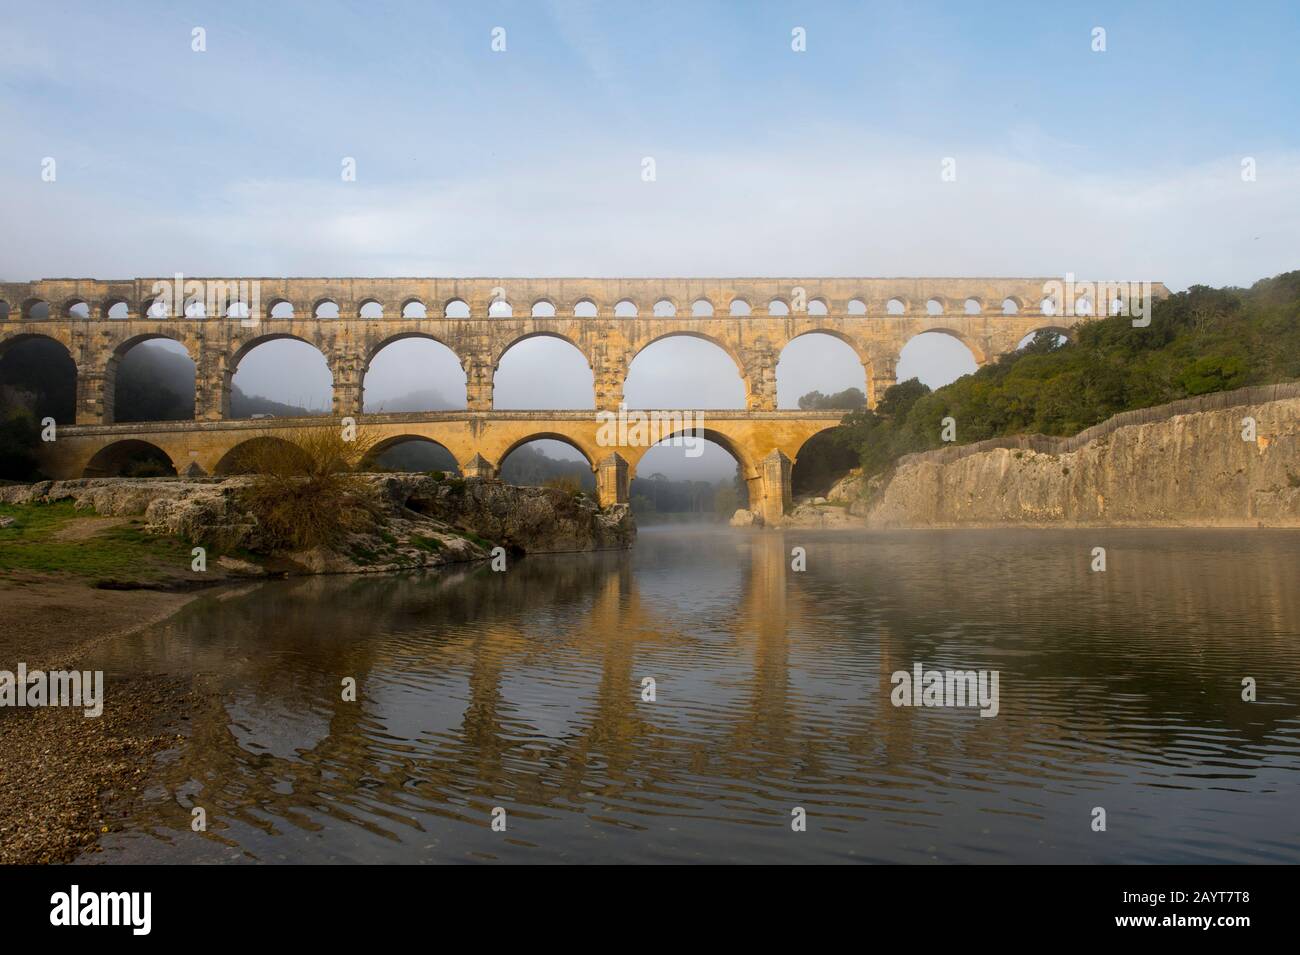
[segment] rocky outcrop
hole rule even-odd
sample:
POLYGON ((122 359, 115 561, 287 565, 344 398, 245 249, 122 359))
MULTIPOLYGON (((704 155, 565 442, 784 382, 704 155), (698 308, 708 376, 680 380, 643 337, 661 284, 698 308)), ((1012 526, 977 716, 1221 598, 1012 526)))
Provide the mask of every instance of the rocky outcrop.
POLYGON ((1125 414, 1074 437, 1057 439, 1035 435, 908 456, 901 460, 892 474, 850 507, 874 527, 1030 525, 1255 526, 1300 527, 1300 397, 1275 397, 1294 393, 1296 386, 1274 386, 1228 393, 1125 414))
POLYGON ((0 488, 0 502, 18 504, 73 500, 77 506, 105 516, 144 516, 147 532, 177 536, 224 551, 257 555, 263 565, 235 557, 221 558, 243 568, 241 575, 254 575, 267 564, 288 573, 344 573, 392 571, 486 558, 497 545, 514 555, 627 548, 635 539, 635 526, 627 504, 602 509, 587 496, 555 488, 517 487, 484 480, 441 479, 421 474, 360 475, 363 493, 373 517, 364 531, 352 534, 334 547, 292 552, 271 552, 254 517, 241 503, 240 491, 252 480, 243 476, 217 480, 107 478, 46 482, 0 488))

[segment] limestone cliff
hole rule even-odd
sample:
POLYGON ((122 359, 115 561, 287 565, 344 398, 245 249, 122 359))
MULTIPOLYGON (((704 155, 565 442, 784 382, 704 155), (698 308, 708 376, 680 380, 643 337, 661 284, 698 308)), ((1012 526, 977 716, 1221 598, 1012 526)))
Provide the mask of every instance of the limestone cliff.
POLYGON ((1300 527, 1300 388, 1291 384, 1239 390, 1121 415, 1071 438, 1026 436, 905 456, 886 480, 877 479, 850 509, 870 527, 1028 525, 1250 526, 1300 527), (1252 436, 1246 418, 1255 421, 1252 436))

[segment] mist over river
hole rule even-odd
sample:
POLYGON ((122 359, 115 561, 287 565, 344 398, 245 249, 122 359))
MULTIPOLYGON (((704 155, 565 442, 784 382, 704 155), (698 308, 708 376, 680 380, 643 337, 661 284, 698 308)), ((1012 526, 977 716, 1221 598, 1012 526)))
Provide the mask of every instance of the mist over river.
POLYGON ((834 532, 748 532, 713 526, 644 527, 632 551, 519 558, 502 574, 485 565, 426 575, 303 578, 202 595, 169 621, 105 645, 86 665, 106 670, 106 705, 112 707, 114 672, 198 673, 214 702, 192 714, 189 742, 163 759, 125 830, 105 835, 89 862, 658 862, 1300 862, 1300 532, 1170 530, 834 532), (890 674, 924 668, 999 671, 998 715, 985 719, 976 708, 894 707, 890 674), (191 832, 192 806, 206 810, 208 832, 191 832), (1106 548, 1106 571, 1091 570, 1093 547, 1106 548), (1258 702, 1242 701, 1244 678, 1256 681, 1258 702), (793 547, 806 549, 806 571, 792 570, 793 547), (1106 832, 1093 831, 1094 807, 1106 809, 1106 832), (791 829, 794 808, 806 810, 806 832, 791 829), (505 809, 505 832, 492 830, 493 808, 505 809), (342 699, 347 677, 356 679, 356 702, 342 699), (643 700, 644 679, 654 679, 654 701, 643 700))

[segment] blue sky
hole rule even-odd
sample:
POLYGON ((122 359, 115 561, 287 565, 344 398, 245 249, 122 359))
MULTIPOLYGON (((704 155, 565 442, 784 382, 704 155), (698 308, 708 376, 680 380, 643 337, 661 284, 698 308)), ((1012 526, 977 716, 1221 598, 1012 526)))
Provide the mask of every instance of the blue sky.
POLYGON ((10 146, 0 153, 0 184, 21 227, 4 245, 6 277, 230 272, 245 274, 1063 274, 1164 279, 1169 285, 1243 283, 1294 265, 1300 93, 1300 4, 556 3, 7 3, 0 46, 0 113, 10 146), (1246 188, 1238 174, 1242 156, 1256 157, 1260 178, 1246 188), (938 181, 943 157, 957 159, 958 182, 938 181), (340 181, 342 157, 357 159, 357 182, 340 181), (58 161, 56 184, 38 178, 45 156, 58 161), (807 52, 790 50, 793 27, 807 30, 807 52), (656 158, 657 182, 640 180, 644 156, 656 158), (489 48, 495 26, 506 28, 506 52, 489 48), (1106 29, 1106 52, 1091 51, 1093 27, 1106 29), (191 50, 192 28, 206 30, 206 53, 191 50))
MULTIPOLYGON (((8 281, 59 276, 217 275, 1032 275, 1242 285, 1300 265, 1300 4, 1294 3, 411 3, 38 3, 5 1, 0 39, 0 186, 6 225, 0 232, 0 274, 8 281), (57 181, 41 181, 43 158, 57 160, 57 181), (356 182, 340 178, 343 157, 357 160, 356 182), (207 52, 192 51, 192 28, 205 29, 207 52), (944 158, 956 159, 957 181, 940 180, 944 158), (791 50, 793 28, 806 30, 807 52, 791 50), (493 28, 506 29, 506 52, 491 50, 493 28), (1092 51, 1093 28, 1106 29, 1106 52, 1092 51), (1243 158, 1256 161, 1257 180, 1242 182, 1243 158), (643 158, 655 159, 656 181, 642 181, 643 158)), ((939 382, 960 373, 964 356, 938 356, 900 369, 939 382)), ((819 360, 798 381, 828 391, 847 386, 819 360)), ((682 356, 675 371, 706 379, 712 371, 682 356)))

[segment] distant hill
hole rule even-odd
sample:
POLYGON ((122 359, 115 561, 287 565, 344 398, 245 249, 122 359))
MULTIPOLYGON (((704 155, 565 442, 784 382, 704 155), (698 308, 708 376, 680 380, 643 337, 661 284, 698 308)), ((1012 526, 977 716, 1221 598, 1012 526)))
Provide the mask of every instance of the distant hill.
POLYGON ((390 413, 451 410, 460 410, 465 408, 464 401, 458 404, 451 401, 435 389, 427 388, 405 393, 395 397, 376 400, 367 395, 365 402, 365 412, 370 413, 390 413))

